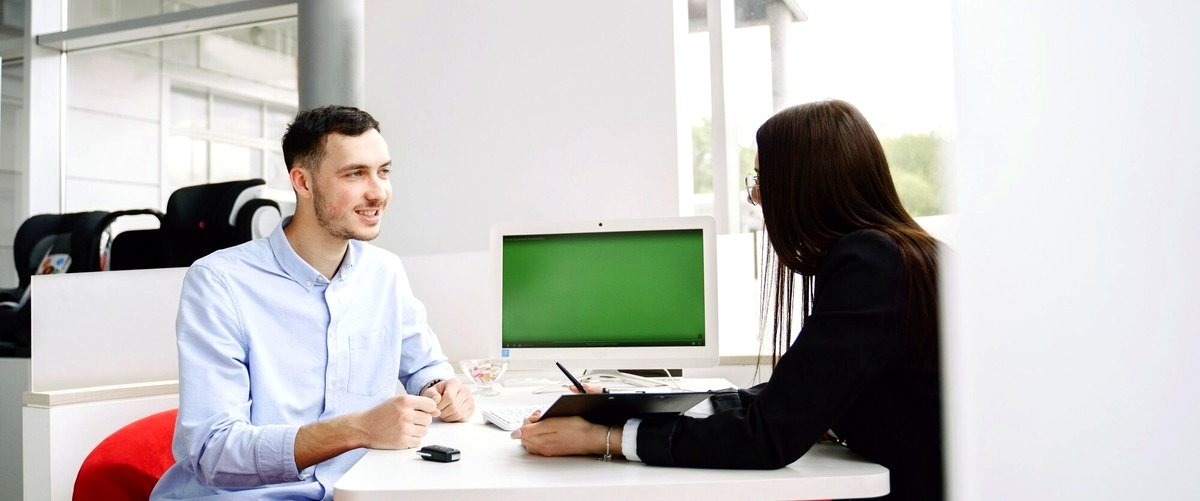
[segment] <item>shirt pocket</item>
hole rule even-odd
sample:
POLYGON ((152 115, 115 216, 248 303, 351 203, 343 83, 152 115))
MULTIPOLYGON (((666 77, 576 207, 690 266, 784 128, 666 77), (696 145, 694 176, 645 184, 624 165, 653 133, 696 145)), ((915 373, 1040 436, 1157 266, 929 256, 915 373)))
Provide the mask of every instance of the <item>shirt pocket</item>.
POLYGON ((393 356, 389 349, 386 337, 386 329, 374 329, 352 334, 349 339, 350 348, 349 353, 349 361, 348 392, 353 394, 370 396, 379 393, 391 380, 394 389, 397 371, 388 372, 393 356))

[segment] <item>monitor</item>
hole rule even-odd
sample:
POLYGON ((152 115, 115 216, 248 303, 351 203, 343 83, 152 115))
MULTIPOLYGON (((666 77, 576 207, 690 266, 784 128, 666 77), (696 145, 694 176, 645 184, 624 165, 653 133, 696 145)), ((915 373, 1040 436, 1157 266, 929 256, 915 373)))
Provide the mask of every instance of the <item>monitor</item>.
POLYGON ((511 362, 509 367, 553 369, 553 361, 559 361, 571 369, 650 369, 714 367, 718 361, 714 220, 710 216, 660 219, 496 224, 491 231, 491 250, 499 316, 493 351, 511 362))

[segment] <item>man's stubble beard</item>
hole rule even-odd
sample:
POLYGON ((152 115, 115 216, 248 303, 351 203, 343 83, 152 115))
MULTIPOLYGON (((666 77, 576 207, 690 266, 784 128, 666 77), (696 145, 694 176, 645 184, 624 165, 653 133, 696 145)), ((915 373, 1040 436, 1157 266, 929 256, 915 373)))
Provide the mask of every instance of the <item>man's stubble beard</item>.
MULTIPOLYGON (((313 188, 314 210, 318 224, 332 236, 343 239, 350 240, 370 241, 375 239, 378 235, 378 231, 370 235, 360 235, 356 234, 350 229, 337 224, 337 220, 341 218, 336 212, 336 208, 331 207, 325 202, 327 201, 314 182, 313 188)), ((381 205, 380 209, 381 213, 383 209, 381 205)))

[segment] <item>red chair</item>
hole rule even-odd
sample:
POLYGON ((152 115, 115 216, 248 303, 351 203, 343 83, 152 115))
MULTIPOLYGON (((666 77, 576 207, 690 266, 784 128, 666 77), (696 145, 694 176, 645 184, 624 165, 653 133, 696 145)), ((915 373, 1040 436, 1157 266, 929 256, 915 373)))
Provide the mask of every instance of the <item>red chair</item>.
POLYGON ((88 456, 83 462, 74 485, 73 500, 78 501, 105 500, 146 500, 161 476, 175 462, 171 450, 174 427, 178 408, 145 417, 125 426, 104 439, 88 456))

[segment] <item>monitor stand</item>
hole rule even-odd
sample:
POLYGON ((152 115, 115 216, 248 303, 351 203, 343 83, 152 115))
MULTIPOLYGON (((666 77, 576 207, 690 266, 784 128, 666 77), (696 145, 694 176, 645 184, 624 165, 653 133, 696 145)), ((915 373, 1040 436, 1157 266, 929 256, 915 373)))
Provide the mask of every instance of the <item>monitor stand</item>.
POLYGON ((610 369, 589 369, 584 371, 580 381, 584 383, 603 385, 606 383, 616 383, 625 384, 633 387, 644 388, 664 386, 668 386, 666 383, 647 378, 610 369))

